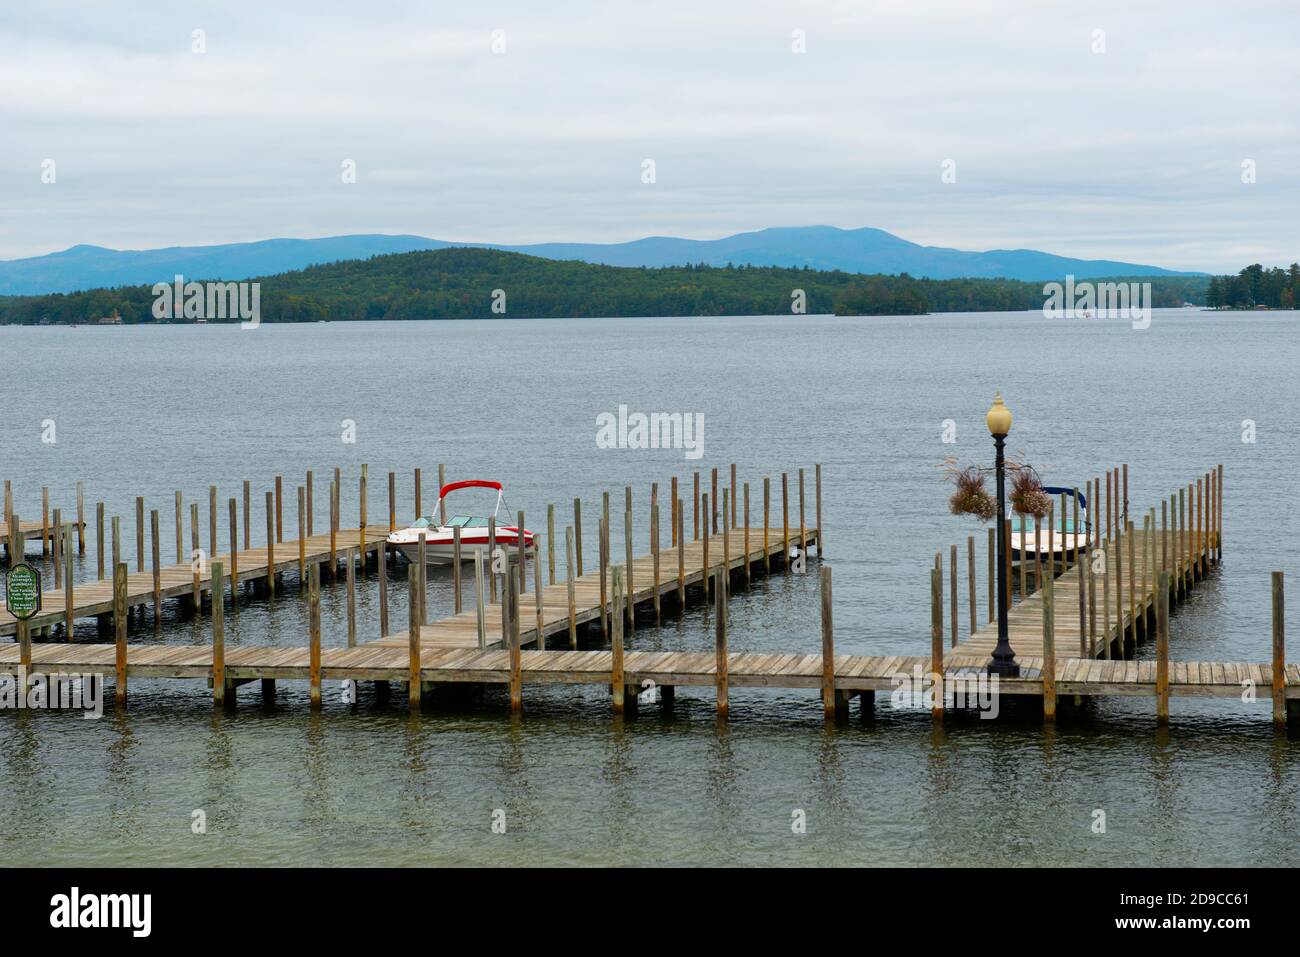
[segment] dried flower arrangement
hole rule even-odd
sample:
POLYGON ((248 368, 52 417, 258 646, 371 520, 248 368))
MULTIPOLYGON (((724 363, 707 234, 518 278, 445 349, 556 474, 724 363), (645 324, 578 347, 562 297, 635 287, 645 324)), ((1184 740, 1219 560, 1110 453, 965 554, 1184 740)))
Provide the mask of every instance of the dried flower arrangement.
POLYGON ((1014 512, 1022 516, 1043 519, 1051 507, 1051 498, 1044 490, 1040 479, 1036 470, 1022 462, 1008 464, 1008 470, 1012 472, 1012 486, 1009 498, 1014 512))
POLYGON ((996 515, 997 506, 993 496, 985 488, 985 475, 975 467, 971 466, 957 473, 954 478, 956 489, 949 501, 950 512, 956 515, 971 515, 985 522, 992 520, 996 515))
MULTIPOLYGON (((949 500, 950 511, 956 515, 970 515, 987 522, 996 517, 997 501, 984 485, 991 469, 973 465, 959 467, 955 458, 949 456, 939 467, 945 472, 945 480, 953 482, 956 488, 949 500)), ((1045 518, 1051 507, 1051 498, 1044 490, 1037 470, 1024 462, 1022 453, 1006 455, 1005 467, 1012 480, 1009 500, 1015 514, 1027 517, 1045 518)))

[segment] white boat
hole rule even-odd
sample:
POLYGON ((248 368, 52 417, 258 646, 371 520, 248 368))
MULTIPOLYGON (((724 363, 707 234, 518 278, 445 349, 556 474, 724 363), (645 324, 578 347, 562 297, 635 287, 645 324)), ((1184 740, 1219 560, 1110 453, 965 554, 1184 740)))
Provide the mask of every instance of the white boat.
MULTIPOLYGON (((1051 523, 1053 527, 1049 536, 1047 518, 1041 519, 1037 532, 1032 517, 1015 515, 1010 518, 1011 528, 1009 544, 1013 560, 1033 560, 1036 554, 1045 560, 1050 555, 1072 559, 1076 551, 1086 551, 1090 541, 1090 528, 1086 496, 1078 491, 1079 524, 1076 529, 1072 515, 1054 516, 1051 523)), ((1059 503, 1059 498, 1063 493, 1068 500, 1075 496, 1075 490, 1061 487, 1044 487, 1043 491, 1059 503)))
MULTIPOLYGON (((387 537, 388 543, 396 546, 409 561, 418 562, 420 535, 425 537, 425 560, 427 565, 445 565, 453 562, 455 529, 460 528, 461 562, 472 561, 479 552, 488 560, 490 518, 496 519, 495 542, 512 561, 518 549, 520 531, 513 521, 506 507, 501 483, 481 480, 467 480, 448 484, 440 490, 439 499, 430 515, 421 517, 408 527, 394 532, 387 537), (471 511, 456 511, 443 505, 450 494, 473 488, 496 490, 494 509, 484 514, 475 514, 471 511), (450 516, 441 524, 443 515, 450 516)), ((535 553, 534 535, 525 528, 522 533, 525 551, 530 556, 535 553)), ((464 496, 458 496, 458 504, 464 496)))

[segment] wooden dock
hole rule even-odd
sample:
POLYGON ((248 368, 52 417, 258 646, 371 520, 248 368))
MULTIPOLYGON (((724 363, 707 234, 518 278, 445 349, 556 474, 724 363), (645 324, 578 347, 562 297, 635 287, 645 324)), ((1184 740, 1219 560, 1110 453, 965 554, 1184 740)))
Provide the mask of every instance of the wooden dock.
MULTIPOLYGON (((657 563, 653 552, 633 558, 632 573, 624 579, 632 583, 624 592, 624 606, 633 608, 653 624, 655 607, 684 605, 686 590, 704 589, 705 579, 725 564, 739 581, 757 566, 783 565, 786 548, 782 528, 731 528, 725 554, 722 539, 685 541, 660 551, 657 563)), ((542 587, 540 603, 535 589, 521 597, 520 644, 537 646, 539 616, 544 647, 547 639, 562 636, 558 643, 576 650, 577 627, 600 621, 603 607, 606 619, 612 613, 613 595, 606 596, 603 605, 601 575, 598 570, 574 577, 572 617, 570 613, 568 580, 542 587)), ((484 609, 484 645, 479 643, 479 616, 475 607, 421 626, 418 637, 420 645, 427 648, 487 648, 503 646, 502 603, 486 601, 484 609)), ((367 647, 409 647, 408 629, 368 643, 367 647)), ((806 549, 816 550, 818 530, 807 529, 804 536, 806 549)), ((608 575, 603 589, 609 591, 608 575)))
MULTIPOLYGON (((237 583, 265 587, 271 568, 278 577, 289 571, 302 572, 306 566, 328 564, 332 555, 336 564, 347 553, 363 552, 369 557, 383 551, 385 535, 358 529, 338 530, 332 541, 329 533, 303 539, 301 548, 297 539, 278 542, 269 550, 265 546, 238 550, 234 561, 228 551, 217 555, 213 561, 222 563, 226 573, 226 584, 233 587, 231 569, 237 568, 237 583)), ((158 611, 163 600, 182 599, 193 609, 197 602, 211 601, 212 581, 212 562, 205 560, 200 563, 159 565, 156 571, 149 569, 128 573, 125 604, 128 610, 151 605, 158 611)), ((68 634, 70 624, 79 619, 97 617, 102 631, 109 628, 114 607, 113 582, 108 578, 75 583, 70 594, 67 588, 46 589, 43 594, 42 612, 28 621, 33 631, 62 624, 68 634)), ((0 601, 0 636, 16 634, 17 621, 0 601)))
MULTIPOLYGON (((1300 726, 1300 668, 1285 661, 1282 573, 1274 573, 1272 656, 1268 661, 1170 661, 1168 612, 1222 561, 1222 468, 1189 487, 1185 502, 1171 500, 1160 523, 1151 509, 1137 531, 1117 493, 1114 511, 1089 536, 1089 553, 1034 572, 1039 588, 1011 607, 1011 639, 1021 671, 1015 678, 992 678, 986 673, 997 628, 978 620, 972 543, 967 558, 970 632, 959 636, 956 547, 946 603, 941 554, 931 573, 930 655, 835 655, 830 568, 822 563, 821 476, 818 468, 816 525, 804 521, 801 472, 798 528, 790 522, 787 479, 782 475, 782 522, 738 525, 725 488, 719 517, 697 483, 690 538, 686 537, 687 504, 673 481, 671 543, 659 542, 658 501, 652 491, 650 553, 634 557, 630 488, 623 517, 628 551, 620 564, 610 553, 608 496, 598 525, 600 552, 593 571, 583 572, 570 547, 557 566, 553 510, 548 509, 547 534, 522 565, 508 561, 488 581, 501 600, 489 600, 480 581, 474 608, 431 623, 420 620, 425 582, 416 565, 407 569, 412 598, 407 630, 387 631, 387 561, 378 562, 382 636, 358 645, 352 620, 355 552, 383 551, 382 537, 351 529, 291 542, 219 556, 199 583, 189 565, 132 574, 119 563, 112 583, 78 585, 77 613, 111 613, 117 640, 111 644, 43 643, 0 646, 0 674, 115 675, 117 700, 124 705, 130 678, 206 679, 217 704, 233 705, 240 685, 260 680, 263 697, 274 697, 278 680, 307 681, 313 707, 320 707, 323 681, 399 682, 415 707, 425 691, 442 684, 504 685, 513 711, 523 707, 525 686, 579 684, 608 688, 614 713, 635 710, 646 688, 663 707, 671 707, 678 687, 712 688, 720 718, 727 718, 730 687, 818 689, 827 719, 843 718, 854 696, 871 715, 877 692, 931 695, 925 706, 939 722, 948 707, 970 709, 971 691, 1041 699, 1044 719, 1055 719, 1058 701, 1122 695, 1155 698, 1157 720, 1167 722, 1171 697, 1218 697, 1271 706, 1274 723, 1300 726), (298 567, 307 574, 308 638, 306 646, 224 648, 224 600, 213 604, 211 645, 129 644, 127 606, 210 591, 225 594, 231 560, 239 564, 237 579, 272 581, 271 573, 298 567), (728 648, 728 609, 757 574, 806 570, 814 550, 819 559, 821 652, 731 653, 728 648), (711 604, 716 643, 710 652, 651 652, 625 647, 633 632, 702 599, 711 604), (322 647, 319 608, 320 566, 332 560, 346 559, 349 606, 348 647, 322 647), (1148 635, 1156 641, 1155 661, 1125 658, 1148 635), (579 626, 605 646, 579 648, 579 626)), ((39 620, 58 620, 60 611, 50 607, 39 620)))

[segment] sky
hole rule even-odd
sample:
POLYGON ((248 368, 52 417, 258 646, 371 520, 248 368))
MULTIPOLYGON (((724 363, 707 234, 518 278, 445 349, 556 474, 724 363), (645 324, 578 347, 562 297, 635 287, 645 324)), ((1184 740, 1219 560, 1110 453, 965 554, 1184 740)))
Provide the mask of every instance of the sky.
POLYGON ((769 226, 875 226, 920 243, 969 249, 1022 248, 1215 272, 1300 260, 1300 11, 1293 2, 1055 2, 1032 0, 778 3, 724 0, 632 2, 282 2, 140 0, 6 1, 0 7, 0 259, 39 255, 83 243, 131 249, 357 233, 411 233, 445 240, 511 243, 558 241, 617 242, 653 235, 713 238, 769 226))

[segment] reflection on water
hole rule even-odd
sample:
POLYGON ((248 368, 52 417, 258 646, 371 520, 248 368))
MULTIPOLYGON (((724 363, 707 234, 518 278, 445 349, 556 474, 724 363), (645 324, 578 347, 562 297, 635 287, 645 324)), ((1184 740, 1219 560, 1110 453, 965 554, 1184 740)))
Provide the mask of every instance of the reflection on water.
MULTIPOLYGON (((689 500, 690 469, 737 464, 759 515, 762 474, 772 474, 777 513, 781 470, 823 462, 837 648, 842 653, 917 653, 927 647, 928 569, 935 550, 983 531, 949 514, 935 465, 951 453, 963 463, 989 458, 983 412, 999 388, 1017 415, 1011 443, 1053 484, 1075 485, 1127 461, 1135 510, 1220 461, 1227 477, 1225 564, 1171 619, 1175 656, 1268 660, 1268 571, 1281 567, 1295 581, 1295 513, 1279 499, 1279 477, 1296 473, 1300 456, 1277 412, 1300 406, 1300 317, 1158 312, 1146 333, 1123 324, 1044 322, 1038 315, 382 324, 259 328, 80 329, 0 329, 0 344, 64 375, 26 380, 0 425, 19 513, 38 516, 41 485, 66 512, 78 480, 122 520, 123 550, 133 559, 134 496, 161 510, 163 544, 170 542, 173 489, 199 504, 205 541, 207 484, 224 500, 252 481, 254 504, 282 473, 290 514, 306 469, 315 469, 319 529, 332 467, 344 470, 343 521, 355 522, 358 466, 370 463, 370 516, 386 516, 386 471, 397 470, 399 522, 414 513, 410 468, 424 468, 426 497, 440 460, 451 478, 503 478, 512 504, 540 518, 554 502, 561 534, 581 493, 589 567, 601 494, 633 483, 638 545, 644 549, 650 484, 678 476, 689 500), (636 409, 689 409, 706 415, 705 458, 688 464, 679 453, 595 449, 595 416, 625 403, 636 409), (539 370, 528 402, 511 389, 487 388, 470 363, 427 369, 427 354, 490 354, 507 367, 539 370), (194 355, 203 354, 204 407, 233 411, 198 423, 190 406, 156 399, 194 393, 194 355), (436 414, 390 386, 417 367, 440 402, 436 414), (56 417, 60 444, 43 447, 30 423, 56 417), (339 442, 341 419, 357 422, 357 444, 339 442), (1259 442, 1241 443, 1242 419, 1257 421, 1259 442), (943 420, 957 422, 956 446, 941 443, 943 420)), ((263 707, 256 682, 241 689, 235 710, 215 713, 204 682, 137 680, 126 712, 94 721, 53 713, 0 714, 0 851, 8 863, 144 864, 719 863, 859 864, 1295 864, 1300 861, 1300 779, 1293 738, 1271 731, 1269 704, 1173 699, 1171 728, 1156 727, 1152 701, 1112 700, 1065 708, 1053 729, 1031 708, 1012 708, 996 723, 949 715, 942 727, 879 694, 873 718, 824 726, 817 691, 731 689, 731 722, 717 723, 712 688, 680 688, 672 713, 647 703, 636 717, 614 718, 603 688, 525 688, 525 714, 509 715, 503 688, 439 690, 423 713, 409 714, 403 695, 363 685, 351 704, 328 682, 321 714, 311 714, 305 685, 282 681, 276 702, 263 707), (207 834, 191 832, 194 810, 206 812, 207 834)), ((733 652, 818 648, 816 577, 779 574, 736 589, 729 607, 733 652)), ((274 600, 245 593, 226 621, 227 645, 305 643, 308 621, 293 571, 274 600)), ((133 642, 207 643, 210 621, 173 602, 132 619, 133 642)), ((699 604, 660 627, 639 623, 630 648, 711 650, 710 613, 699 604)), ((346 642, 344 588, 324 583, 321 616, 327 645, 346 642)), ((378 636, 377 578, 359 574, 356 612, 362 641, 378 636)), ((433 569, 427 599, 434 618, 453 607, 450 572, 433 569)), ((390 620, 407 620, 405 575, 390 578, 390 620)), ((73 564, 78 581, 95 577, 94 534, 73 564)), ((612 552, 622 554, 622 522, 614 522, 612 552)), ((94 640, 94 621, 84 621, 76 639, 94 640)), ((255 504, 253 538, 266 525, 255 504)))

